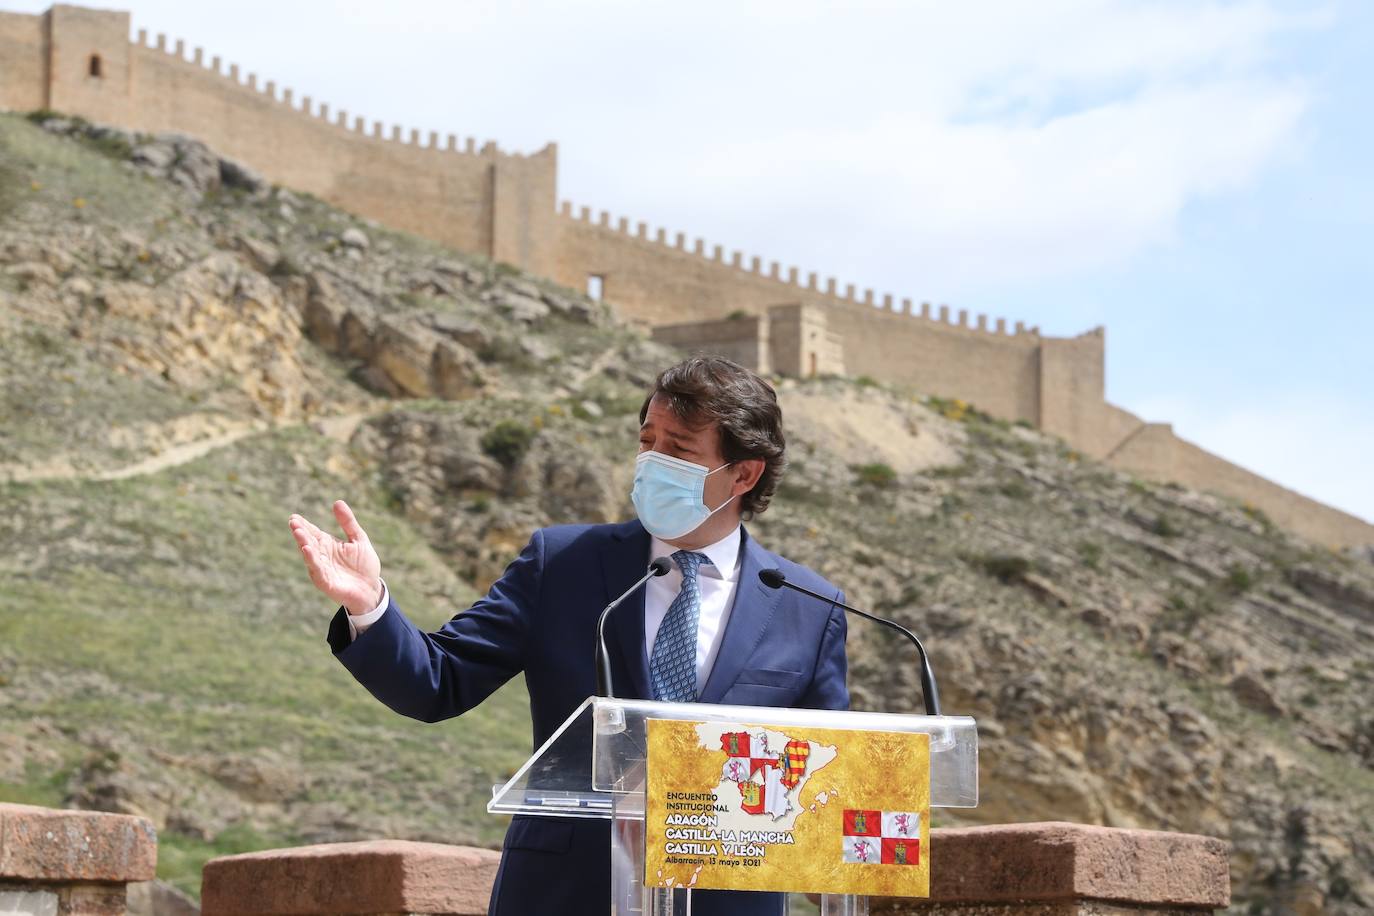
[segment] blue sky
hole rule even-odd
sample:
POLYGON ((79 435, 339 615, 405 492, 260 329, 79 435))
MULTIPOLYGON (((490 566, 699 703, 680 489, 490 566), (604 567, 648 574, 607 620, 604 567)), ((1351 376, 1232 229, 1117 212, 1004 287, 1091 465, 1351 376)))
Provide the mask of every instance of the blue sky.
MULTIPOLYGON (((1359 2, 1127 2, 1123 0, 989 0, 979 3, 565 2, 202 2, 132 0, 111 6, 133 11, 134 27, 166 32, 332 107, 403 126, 496 140, 504 148, 529 151, 559 141, 560 197, 879 291, 1040 325, 1047 334, 1071 334, 1106 325, 1108 399, 1281 483, 1374 521, 1374 302, 1374 123, 1374 4, 1359 2)), ((47 5, 25 1, 5 8, 37 12, 47 5)))

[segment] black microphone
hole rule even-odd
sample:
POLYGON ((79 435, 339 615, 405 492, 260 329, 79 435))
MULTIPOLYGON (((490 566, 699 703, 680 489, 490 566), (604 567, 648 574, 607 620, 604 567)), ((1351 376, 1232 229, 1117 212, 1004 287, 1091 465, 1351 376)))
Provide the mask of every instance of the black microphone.
POLYGON ((614 697, 609 659, 604 638, 604 626, 609 613, 622 603, 651 578, 667 574, 674 567, 667 557, 658 557, 651 562, 646 573, 621 595, 613 601, 601 612, 597 625, 596 665, 597 681, 597 692, 599 696, 614 697))
POLYGON ((915 645, 921 659, 921 677, 923 698, 926 714, 932 716, 941 716, 938 691, 935 678, 925 649, 920 641, 911 631, 892 621, 849 606, 811 590, 788 581, 783 573, 777 568, 759 570, 759 577, 763 584, 774 589, 786 587, 832 605, 838 606, 848 612, 881 624, 902 633, 915 645))

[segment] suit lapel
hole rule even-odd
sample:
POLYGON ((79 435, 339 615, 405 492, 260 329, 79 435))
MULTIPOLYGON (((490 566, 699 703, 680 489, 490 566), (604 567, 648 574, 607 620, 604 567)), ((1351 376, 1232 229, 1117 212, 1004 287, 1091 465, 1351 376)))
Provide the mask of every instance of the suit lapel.
MULTIPOLYGON (((759 570, 774 564, 770 555, 742 530, 743 547, 733 604, 717 657, 699 698, 699 702, 717 703, 734 683, 768 628, 782 591, 768 588, 758 579, 759 570)), ((641 618, 641 644, 643 639, 641 618)))
MULTIPOLYGON (((607 648, 610 653, 618 652, 631 679, 631 684, 617 686, 618 695, 640 698, 650 698, 648 664, 644 643, 645 587, 641 588, 611 613, 606 622, 607 648)), ((601 555, 605 594, 603 606, 621 595, 648 569, 650 537, 639 522, 633 521, 620 526, 613 534, 608 549, 601 555)))

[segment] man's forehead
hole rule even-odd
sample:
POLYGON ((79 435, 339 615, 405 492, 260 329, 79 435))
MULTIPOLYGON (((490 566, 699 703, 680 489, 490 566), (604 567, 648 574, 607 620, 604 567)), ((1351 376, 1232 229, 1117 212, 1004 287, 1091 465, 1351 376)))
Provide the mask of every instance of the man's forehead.
POLYGON ((698 414, 691 414, 685 417, 678 413, 669 402, 656 394, 650 401, 641 429, 651 425, 664 427, 668 430, 694 435, 714 431, 716 425, 710 418, 703 418, 698 414))

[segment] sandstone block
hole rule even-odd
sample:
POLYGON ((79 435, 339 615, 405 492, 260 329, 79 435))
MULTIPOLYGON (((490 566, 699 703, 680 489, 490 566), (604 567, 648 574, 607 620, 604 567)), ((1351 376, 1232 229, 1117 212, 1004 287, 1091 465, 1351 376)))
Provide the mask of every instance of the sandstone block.
MULTIPOLYGON (((1082 901, 1164 909, 1222 909, 1230 904, 1229 843, 1211 837, 1159 831, 1120 829, 1056 822, 935 829, 931 838, 931 896, 926 900, 875 899, 871 905, 874 912, 911 912, 938 904, 998 905, 993 908, 1000 913, 1004 905, 1029 902, 1049 904, 1082 901)), ((1016 913, 1032 911, 1012 906, 1016 913)))
POLYGON ((0 803, 0 879, 51 882, 127 882, 153 879, 155 872, 157 840, 153 825, 146 818, 89 811, 73 811, 0 803))
POLYGON ((340 321, 338 343, 339 351, 346 356, 362 359, 371 359, 374 349, 374 338, 376 319, 372 314, 356 308, 350 308, 340 321))
POLYGON ((341 300, 331 279, 316 271, 309 276, 310 291, 304 312, 304 322, 307 335, 327 351, 337 353, 343 349, 341 336, 343 322, 348 313, 347 307, 341 300))
POLYGON ((249 914, 407 914, 484 914, 500 858, 498 851, 394 840, 379 840, 281 849, 216 858, 207 863, 203 872, 202 913, 206 916, 245 916, 249 914))
POLYGON ((64 886, 59 891, 58 916, 127 916, 127 897, 125 884, 114 884, 94 883, 80 885, 64 886))
POLYGON ((469 350, 454 342, 445 340, 438 343, 433 352, 431 371, 434 391, 440 397, 451 400, 463 400, 476 396, 485 384, 479 361, 469 350))
POLYGON ((428 397, 434 394, 431 366, 435 350, 441 339, 432 331, 420 324, 387 317, 380 322, 373 341, 374 348, 371 361, 373 366, 383 371, 406 395, 414 397, 428 397))

